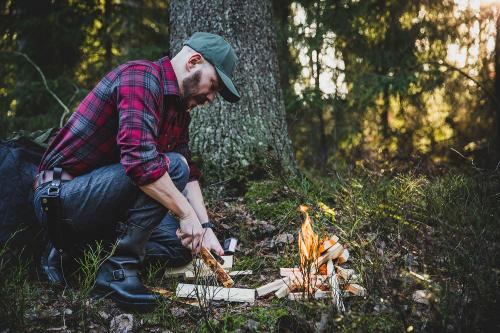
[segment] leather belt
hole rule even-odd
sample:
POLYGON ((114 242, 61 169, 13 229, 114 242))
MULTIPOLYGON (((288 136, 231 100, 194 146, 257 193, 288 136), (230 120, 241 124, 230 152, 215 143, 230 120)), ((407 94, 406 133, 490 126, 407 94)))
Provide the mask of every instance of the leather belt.
MULTIPOLYGON (((40 186, 46 183, 51 182, 54 178, 54 172, 51 170, 46 170, 42 171, 36 175, 34 180, 33 189, 35 190, 40 186)), ((63 170, 61 175, 60 180, 67 181, 74 179, 74 177, 68 173, 64 171, 63 170)))

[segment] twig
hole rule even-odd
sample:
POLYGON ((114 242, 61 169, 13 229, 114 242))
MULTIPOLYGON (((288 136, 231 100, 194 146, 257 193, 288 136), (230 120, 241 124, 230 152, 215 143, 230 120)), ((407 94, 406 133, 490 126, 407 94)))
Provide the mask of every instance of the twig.
POLYGON ((50 94, 58 103, 63 109, 64 111, 61 117, 60 126, 62 126, 63 122, 65 116, 71 112, 69 109, 56 94, 52 91, 48 85, 46 78, 43 72, 42 71, 27 54, 17 51, 3 51, 1 52, 11 53, 24 57, 36 70, 39 74, 41 78, 46 89, 50 94))
MULTIPOLYGON (((69 109, 66 109, 61 116, 60 120, 59 127, 63 127, 65 120, 66 116, 67 116, 70 114, 69 109)), ((74 84, 73 84, 75 91, 74 93, 69 100, 68 103, 70 105, 79 92, 80 91, 79 87, 74 84)))
POLYGON ((54 98, 65 111, 69 113, 70 111, 68 108, 61 100, 50 88, 46 80, 45 76, 39 67, 33 62, 29 56, 24 53, 16 51, 13 51, 13 53, 19 55, 23 57, 34 67, 40 75, 44 84, 44 85, 47 90, 54 98))
MULTIPOLYGON (((452 151, 456 153, 464 159, 466 160, 470 160, 468 158, 455 149, 454 148, 450 148, 452 151)), ((473 159, 470 159, 472 167, 477 170, 480 171, 484 171, 484 169, 482 169, 476 166, 473 159)))

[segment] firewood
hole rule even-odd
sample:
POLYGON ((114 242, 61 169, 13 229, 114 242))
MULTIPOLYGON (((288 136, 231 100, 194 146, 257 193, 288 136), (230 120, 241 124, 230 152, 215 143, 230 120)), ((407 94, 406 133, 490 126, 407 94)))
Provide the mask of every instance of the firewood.
POLYGON ((335 259, 342 253, 344 249, 342 245, 339 243, 337 243, 329 249, 321 256, 317 259, 315 265, 312 266, 317 267, 319 267, 324 264, 330 259, 335 259))
POLYGON ((319 249, 320 253, 321 254, 322 254, 338 242, 339 238, 338 237, 334 235, 329 239, 326 240, 321 244, 319 249))
POLYGON ((247 302, 251 303, 255 302, 255 289, 233 288, 227 288, 201 285, 185 284, 180 283, 177 287, 176 292, 176 297, 193 298, 197 298, 197 294, 201 299, 212 300, 222 300, 230 302, 247 302))
POLYGON ((344 286, 345 290, 352 294, 356 296, 365 296, 366 294, 366 289, 363 287, 357 284, 348 284, 344 286))
POLYGON ((279 298, 285 297, 291 292, 300 288, 310 288, 311 291, 319 286, 324 283, 325 277, 318 275, 311 275, 309 284, 304 283, 304 278, 300 276, 296 277, 289 277, 289 283, 283 285, 275 292, 275 296, 279 298))
POLYGON ((207 248, 202 247, 200 253, 201 256, 206 265, 214 272, 217 278, 217 281, 221 283, 225 288, 230 288, 234 285, 234 281, 232 279, 222 266, 213 256, 207 248))
POLYGON ((256 289, 257 296, 259 297, 264 296, 277 290, 285 286, 290 284, 292 280, 292 277, 284 277, 267 284, 256 289))
MULTIPOLYGON (((225 269, 228 274, 232 277, 246 275, 252 275, 254 271, 250 270, 236 271, 227 272, 227 269, 225 269)), ((199 277, 206 277, 210 276, 214 274, 214 272, 210 270, 204 270, 197 272, 199 277)), ((184 278, 187 280, 192 280, 196 278, 195 272, 191 271, 186 271, 184 274, 184 278)))
POLYGON ((349 258, 349 251, 346 249, 344 249, 340 256, 339 255, 338 260, 339 264, 343 264, 343 263, 347 262, 347 261, 349 258))
POLYGON ((327 270, 327 266, 328 265, 324 264, 320 266, 318 270, 318 274, 323 275, 329 275, 327 270))
POLYGON ((238 271, 233 271, 229 272, 229 275, 234 277, 234 276, 251 275, 253 274, 253 271, 251 270, 242 270, 238 271))
MULTIPOLYGON (((303 292, 292 292, 288 294, 288 299, 291 300, 302 300, 306 299, 310 296, 309 295, 303 292)), ((329 291, 316 290, 311 296, 315 299, 323 299, 327 298, 331 296, 331 292, 329 291)))
POLYGON ((284 277, 293 276, 297 276, 302 275, 302 273, 298 267, 293 267, 295 268, 280 268, 280 276, 284 277))
POLYGON ((159 294, 164 297, 170 298, 173 296, 173 292, 160 287, 150 287, 148 286, 147 288, 154 292, 159 294))
POLYGON ((349 269, 343 268, 339 266, 335 266, 336 271, 338 276, 342 278, 344 281, 349 282, 357 282, 359 279, 358 275, 357 275, 353 269, 349 269))
POLYGON ((298 287, 298 281, 294 280, 290 283, 292 284, 282 286, 282 287, 275 292, 275 296, 279 298, 283 298, 287 296, 290 292, 297 289, 298 287))

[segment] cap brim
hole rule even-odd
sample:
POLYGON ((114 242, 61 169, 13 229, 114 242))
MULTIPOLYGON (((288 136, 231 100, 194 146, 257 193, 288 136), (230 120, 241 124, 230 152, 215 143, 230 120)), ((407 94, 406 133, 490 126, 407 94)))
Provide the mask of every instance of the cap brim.
POLYGON ((232 81, 225 73, 215 66, 214 66, 217 72, 217 73, 223 84, 223 88, 222 86, 220 90, 220 95, 227 101, 233 103, 239 101, 241 97, 240 94, 235 86, 232 81))

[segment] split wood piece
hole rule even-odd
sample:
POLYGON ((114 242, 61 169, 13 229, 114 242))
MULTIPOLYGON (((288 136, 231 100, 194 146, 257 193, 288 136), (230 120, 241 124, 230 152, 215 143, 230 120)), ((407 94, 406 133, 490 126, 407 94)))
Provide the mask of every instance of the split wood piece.
MULTIPOLYGON (((315 299, 325 299, 331 296, 331 292, 329 291, 316 290, 313 295, 310 295, 315 299)), ((303 292, 296 292, 288 294, 288 299, 291 300, 300 300, 307 299, 308 295, 303 292)))
POLYGON ((329 249, 321 256, 317 259, 315 265, 314 263, 313 267, 319 267, 324 264, 327 263, 328 260, 337 258, 341 255, 344 250, 343 246, 339 243, 337 243, 329 249))
MULTIPOLYGON (((254 271, 250 270, 244 270, 242 271, 234 271, 228 272, 229 276, 234 277, 246 275, 252 275, 254 271)), ((210 270, 204 270, 198 273, 198 277, 206 277, 210 276, 214 274, 215 273, 210 270)), ((184 278, 187 280, 192 280, 196 277, 194 272, 192 271, 188 271, 184 273, 184 278)))
POLYGON ((301 272, 300 268, 296 267, 292 268, 280 268, 280 274, 282 277, 295 276, 302 276, 302 272, 301 272))
POLYGON ((345 307, 342 300, 341 296, 341 292, 338 281, 336 272, 335 271, 335 267, 333 263, 333 260, 330 259, 327 264, 328 277, 329 285, 330 283, 331 293, 332 299, 334 304, 339 311, 343 312, 345 311, 345 307))
MULTIPOLYGON (((280 275, 283 277, 303 277, 303 274, 300 268, 296 267, 294 268, 280 268, 280 275)), ((311 272, 310 276, 315 276, 317 275, 313 272, 311 272)), ((326 271, 325 274, 318 274, 321 275, 326 275, 326 271)))
POLYGON ((189 284, 184 284, 180 283, 177 287, 176 292, 176 297, 189 298, 198 298, 197 293, 201 299, 210 300, 221 300, 231 302, 242 302, 255 303, 255 289, 233 288, 227 288, 210 286, 189 284))
MULTIPOLYGON (((305 283, 304 282, 303 277, 289 277, 290 279, 290 283, 286 284, 281 287, 275 292, 275 296, 279 298, 281 298, 285 297, 293 291, 299 289, 300 287, 304 288, 305 283)), ((314 275, 309 278, 312 280, 315 285, 313 286, 309 286, 309 288, 317 288, 322 284, 325 282, 325 277, 318 275, 314 275)))
POLYGON ((285 285, 283 286, 275 292, 275 296, 279 298, 283 298, 285 297, 293 291, 297 289, 298 288, 298 284, 297 283, 293 283, 290 285, 285 285))
MULTIPOLYGON (((188 271, 194 272, 194 265, 202 270, 210 270, 210 268, 205 265, 202 259, 197 258, 192 262, 180 267, 172 268, 168 268, 165 272, 165 276, 181 276, 188 271)), ((230 270, 233 265, 233 256, 232 255, 228 256, 222 256, 224 262, 221 266, 225 269, 230 270)))
POLYGON ((283 287, 284 286, 290 285, 292 281, 292 277, 286 277, 274 281, 258 288, 257 287, 256 292, 258 297, 264 296, 277 290, 283 287))
POLYGON ((329 239, 326 240, 321 244, 319 249, 320 253, 321 254, 322 254, 338 242, 339 238, 338 237, 334 235, 329 239))
POLYGON ((347 261, 349 258, 349 251, 346 249, 344 249, 340 256, 339 255, 338 260, 339 264, 343 264, 343 263, 347 262, 347 261))
POLYGON ((335 266, 336 271, 338 276, 342 278, 343 280, 347 282, 351 282, 355 283, 359 281, 359 277, 358 276, 353 269, 349 269, 343 268, 339 266, 335 266))
POLYGON ((154 292, 159 294, 164 297, 171 298, 174 294, 173 292, 160 287, 151 287, 147 286, 147 288, 154 292))
MULTIPOLYGON (((315 274, 317 269, 328 262, 328 260, 332 259, 336 259, 345 252, 348 254, 347 250, 343 248, 343 247, 340 243, 336 243, 325 252, 324 254, 320 256, 312 266, 312 271, 311 273, 315 274)), ((280 268, 280 276, 297 276, 298 274, 302 275, 302 274, 299 268, 280 268)))
POLYGON ((230 288, 234 286, 234 282, 227 272, 226 272, 222 266, 214 257, 206 247, 202 247, 200 253, 201 256, 206 265, 210 267, 210 268, 215 274, 218 282, 222 284, 225 288, 230 288))
POLYGON ((365 296, 366 294, 366 289, 358 284, 348 284, 344 287, 345 289, 345 290, 352 294, 356 296, 365 296))

